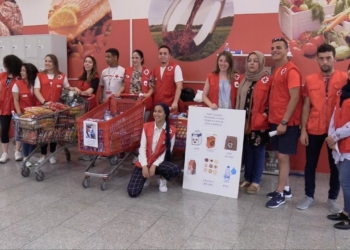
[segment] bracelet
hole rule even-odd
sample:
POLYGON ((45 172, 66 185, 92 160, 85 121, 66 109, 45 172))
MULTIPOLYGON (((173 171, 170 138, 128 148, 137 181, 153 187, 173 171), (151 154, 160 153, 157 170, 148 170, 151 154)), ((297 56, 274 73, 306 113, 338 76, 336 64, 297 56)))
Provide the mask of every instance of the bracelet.
POLYGON ((46 100, 41 104, 44 105, 47 101, 46 100))

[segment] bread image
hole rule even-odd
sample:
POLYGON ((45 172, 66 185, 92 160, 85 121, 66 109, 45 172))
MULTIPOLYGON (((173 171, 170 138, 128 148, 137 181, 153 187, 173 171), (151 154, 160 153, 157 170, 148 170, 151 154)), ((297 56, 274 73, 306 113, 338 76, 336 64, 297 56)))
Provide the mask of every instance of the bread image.
POLYGON ((23 21, 22 14, 15 0, 3 0, 1 1, 0 2, 0 23, 1 21, 0 28, 1 36, 18 35, 22 35, 23 33, 23 21), (7 26, 6 30, 3 26, 7 26))
POLYGON ((215 143, 216 139, 215 136, 210 136, 208 137, 207 138, 206 147, 209 148, 213 148, 215 147, 215 143))
POLYGON ((108 0, 58 0, 52 5, 48 15, 48 26, 50 34, 63 35, 67 37, 69 58, 75 60, 82 59, 87 55, 89 55, 95 52, 99 52, 104 48, 106 41, 106 37, 110 35, 112 20, 111 9, 108 0))
POLYGON ((196 164, 195 160, 190 160, 188 163, 188 169, 187 173, 191 175, 194 175, 196 172, 196 164))

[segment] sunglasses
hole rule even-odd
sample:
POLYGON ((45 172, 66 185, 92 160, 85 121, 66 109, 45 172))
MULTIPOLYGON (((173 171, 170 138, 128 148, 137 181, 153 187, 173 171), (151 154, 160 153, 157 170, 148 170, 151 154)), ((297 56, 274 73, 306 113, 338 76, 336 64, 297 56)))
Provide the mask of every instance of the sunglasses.
POLYGON ((276 37, 278 38, 273 38, 272 41, 272 43, 276 42, 280 42, 280 41, 284 43, 286 46, 286 48, 290 47, 288 45, 288 43, 285 38, 281 37, 276 37))

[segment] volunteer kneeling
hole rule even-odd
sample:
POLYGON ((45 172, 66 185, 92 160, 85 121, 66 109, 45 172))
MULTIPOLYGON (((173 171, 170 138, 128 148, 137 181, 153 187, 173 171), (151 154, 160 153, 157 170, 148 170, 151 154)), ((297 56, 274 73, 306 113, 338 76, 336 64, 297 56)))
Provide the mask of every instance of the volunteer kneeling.
POLYGON ((147 185, 146 181, 154 175, 160 175, 159 184, 159 190, 162 192, 167 192, 167 181, 171 180, 178 176, 181 172, 180 167, 173 163, 171 163, 171 154, 175 141, 176 128, 169 123, 169 115, 170 113, 169 108, 165 103, 160 103, 155 106, 153 114, 155 121, 144 124, 139 152, 139 157, 137 161, 128 186, 128 193, 130 197, 137 197, 142 191, 143 187, 147 185))

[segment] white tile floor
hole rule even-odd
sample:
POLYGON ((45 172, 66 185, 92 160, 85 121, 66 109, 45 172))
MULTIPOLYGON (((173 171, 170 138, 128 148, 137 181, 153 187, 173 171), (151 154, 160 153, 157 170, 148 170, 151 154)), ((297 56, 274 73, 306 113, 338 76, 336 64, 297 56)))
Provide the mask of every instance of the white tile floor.
MULTIPOLYGON (((328 212, 326 205, 328 185, 328 174, 317 174, 316 205, 304 211, 296 210, 295 205, 303 196, 303 188, 304 182, 302 177, 292 176, 290 180, 294 198, 288 200, 282 208, 272 210, 265 207, 267 193, 275 188, 277 178, 273 176, 264 175, 260 192, 256 195, 240 194, 238 200, 199 193, 182 189, 180 178, 170 184, 168 193, 159 193, 155 178, 149 187, 145 188, 141 196, 135 199, 129 198, 126 191, 127 184, 132 170, 131 159, 121 167, 110 181, 107 191, 100 191, 100 179, 92 179, 89 189, 82 188, 83 173, 87 162, 77 161, 78 151, 72 148, 72 162, 66 164, 64 154, 59 154, 57 165, 52 166, 48 163, 43 169, 46 175, 44 182, 37 182, 33 173, 27 179, 20 175, 20 165, 12 160, 0 167, 0 249, 210 249, 350 249, 350 231, 341 231, 333 229, 333 222, 326 219, 328 212)), ((95 171, 106 172, 110 169, 108 161, 99 159, 95 171)), ((342 204, 342 196, 338 200, 342 204)))

